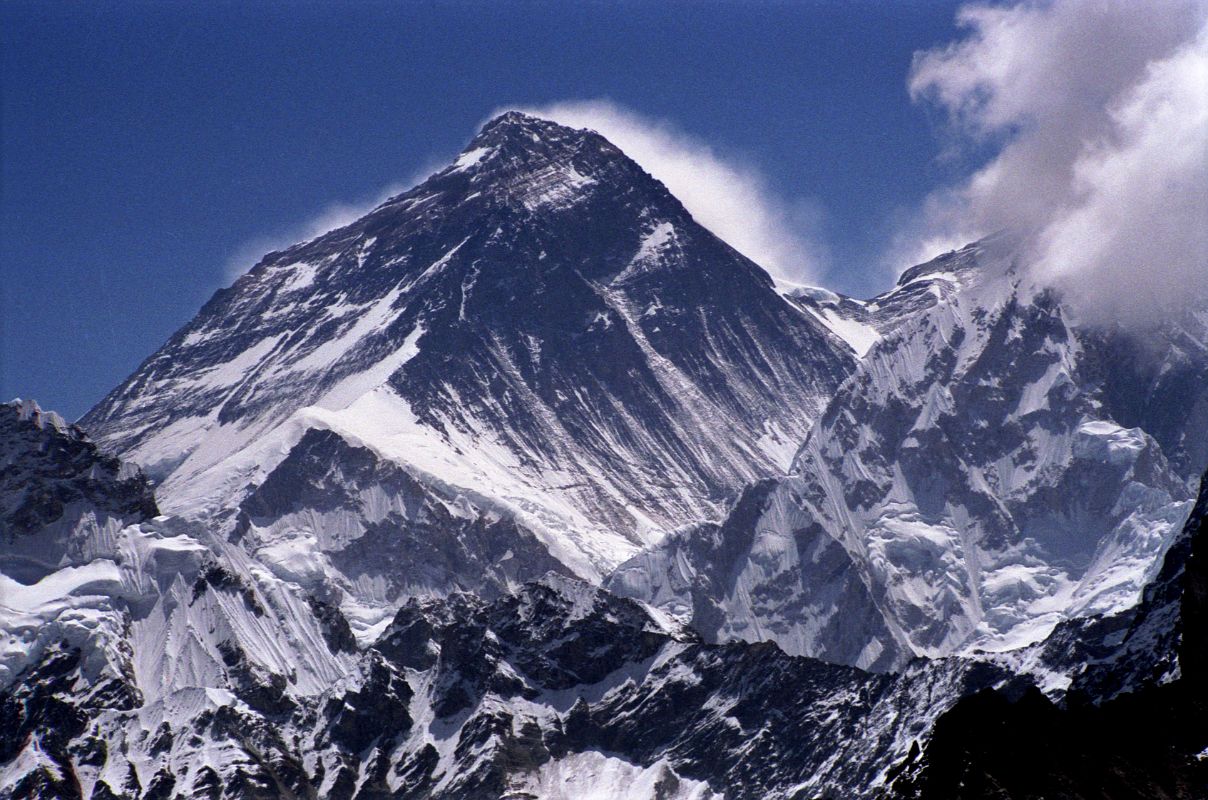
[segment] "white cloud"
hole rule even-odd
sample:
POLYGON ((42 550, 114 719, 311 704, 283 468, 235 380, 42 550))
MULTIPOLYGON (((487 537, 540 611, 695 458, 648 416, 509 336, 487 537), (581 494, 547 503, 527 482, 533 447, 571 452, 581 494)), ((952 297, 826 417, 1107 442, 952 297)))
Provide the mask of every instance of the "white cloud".
POLYGON ((1013 228, 1028 237, 1024 258, 1038 280, 1059 290, 1089 322, 1150 323, 1191 300, 1208 282, 1208 73, 1208 5, 1202 0, 1059 0, 1047 3, 962 7, 957 19, 968 35, 950 45, 916 55, 908 86, 914 98, 943 108, 959 144, 995 148, 993 157, 959 184, 932 194, 923 212, 915 240, 967 241, 1003 228, 1013 228))
POLYGON ((1111 109, 1116 134, 1101 145, 1086 148, 1073 166, 1073 197, 1039 235, 1036 266, 1038 276, 1078 298, 1084 312, 1094 318, 1143 323, 1173 313, 1183 301, 1201 302, 1208 287, 1208 35, 1202 35, 1196 43, 1151 66, 1146 79, 1111 109))
POLYGON ((706 144, 682 132, 668 122, 652 120, 607 100, 561 102, 541 107, 516 109, 572 127, 592 129, 604 136, 668 188, 680 200, 697 221, 739 251, 780 278, 803 283, 815 283, 826 269, 827 253, 818 234, 822 217, 821 205, 806 198, 792 200, 776 196, 757 169, 722 156, 706 144))

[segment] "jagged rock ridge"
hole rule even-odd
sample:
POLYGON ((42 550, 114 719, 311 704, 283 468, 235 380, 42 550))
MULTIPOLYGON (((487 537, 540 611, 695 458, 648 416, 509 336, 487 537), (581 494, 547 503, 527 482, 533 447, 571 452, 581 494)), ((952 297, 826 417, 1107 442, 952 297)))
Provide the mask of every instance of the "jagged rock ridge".
MULTIPOLYGON (((572 797, 609 790, 630 797, 790 797, 828 793, 860 798, 880 791, 935 717, 965 694, 1013 680, 999 667, 958 659, 916 665, 896 678, 786 655, 773 644, 710 644, 641 606, 570 577, 552 573, 489 599, 463 593, 406 602, 368 646, 360 646, 338 610, 299 582, 279 579, 187 522, 159 516, 121 529, 114 552, 57 571, 28 586, 10 580, 8 599, 37 621, 38 641, 0 685, 0 796, 15 798, 112 798, 429 797, 433 798, 572 797)), ((5 615, 5 642, 21 640, 16 620, 5 615)), ((0 426, 0 439, 10 439, 12 426, 0 426)))

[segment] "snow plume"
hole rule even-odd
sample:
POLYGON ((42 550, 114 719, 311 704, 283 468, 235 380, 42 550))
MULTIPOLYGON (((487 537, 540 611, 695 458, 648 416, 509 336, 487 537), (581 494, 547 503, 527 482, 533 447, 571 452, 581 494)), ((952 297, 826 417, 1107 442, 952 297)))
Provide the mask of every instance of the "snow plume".
POLYGON ((664 121, 652 120, 606 100, 560 102, 537 108, 522 108, 518 110, 575 128, 587 128, 600 133, 661 182, 677 197, 700 224, 778 277, 797 282, 816 283, 824 271, 828 255, 818 231, 823 217, 820 204, 808 199, 791 200, 775 196, 758 169, 719 155, 714 149, 664 121))
POLYGON ((1056 0, 1005 5, 969 5, 958 11, 958 24, 968 32, 960 41, 916 55, 908 83, 913 98, 944 110, 955 148, 986 148, 994 155, 960 183, 932 195, 924 211, 919 241, 929 240, 932 246, 969 241, 1007 227, 1025 235, 1024 261, 1039 284, 1057 288, 1088 323, 1120 322, 1143 327, 1204 298, 1208 275, 1208 4, 1205 0, 1056 0))

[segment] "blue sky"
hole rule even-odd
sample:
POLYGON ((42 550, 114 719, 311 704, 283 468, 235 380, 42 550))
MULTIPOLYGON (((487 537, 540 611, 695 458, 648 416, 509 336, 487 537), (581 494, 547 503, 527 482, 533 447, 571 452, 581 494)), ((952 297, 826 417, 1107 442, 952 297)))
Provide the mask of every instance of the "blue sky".
POLYGON ((828 250, 826 286, 864 297, 888 286, 884 249, 903 218, 958 170, 942 159, 936 112, 912 103, 906 86, 913 52, 953 40, 955 4, 935 2, 671 3, 415 3, 397 4, 6 4, 0 7, 3 56, 2 317, 0 395, 31 397, 74 418, 88 409, 186 321, 227 280, 231 259, 296 232, 334 203, 357 204, 450 159, 494 108, 602 98, 672 126, 726 158, 757 171, 781 202, 809 209, 811 235, 828 250))

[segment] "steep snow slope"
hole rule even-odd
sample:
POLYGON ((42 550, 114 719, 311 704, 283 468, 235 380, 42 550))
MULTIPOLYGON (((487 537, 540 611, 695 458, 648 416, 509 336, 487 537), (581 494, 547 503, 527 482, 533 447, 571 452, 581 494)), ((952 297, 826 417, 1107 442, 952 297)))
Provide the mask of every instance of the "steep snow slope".
POLYGON ((265 258, 231 287, 216 294, 198 316, 82 420, 103 443, 143 466, 160 482, 158 496, 165 509, 197 520, 233 507, 312 429, 329 429, 406 468, 416 479, 490 500, 516 514, 564 562, 588 577, 616 564, 678 524, 717 517, 746 481, 782 472, 830 395, 855 364, 851 349, 810 314, 779 296, 765 273, 697 224, 665 189, 602 137, 511 112, 487 124, 453 165, 348 226, 265 258))
POLYGON ((337 610, 255 566, 238 550, 196 525, 155 514, 155 500, 138 470, 99 450, 80 430, 26 402, 0 406, 0 451, 6 455, 1 485, 6 512, 0 538, 0 763, 0 797, 138 796, 154 779, 138 759, 123 760, 106 779, 114 794, 92 794, 93 785, 103 778, 105 751, 157 745, 147 738, 162 719, 187 719, 228 702, 233 690, 270 705, 313 694, 332 684, 354 665, 355 642, 337 610))
POLYGON ((881 337, 881 332, 873 321, 873 313, 868 303, 818 287, 790 283, 776 278, 776 288, 783 296, 809 313, 851 347, 856 356, 862 358, 881 337))
POLYGON ((354 446, 333 431, 312 429, 241 503, 230 539, 272 574, 339 605, 359 640, 371 641, 375 631, 388 622, 398 598, 468 590, 486 598, 550 572, 568 572, 533 533, 517 523, 510 511, 488 498, 469 499, 465 493, 417 479, 392 461, 380 459, 368 448, 354 446))
POLYGON ((705 523, 679 530, 658 546, 623 564, 605 583, 614 592, 640 598, 678 619, 687 621, 709 641, 774 641, 788 652, 871 669, 888 669, 903 663, 907 644, 885 618, 861 575, 861 565, 802 510, 799 496, 785 489, 783 481, 768 479, 748 488, 722 524, 705 523))
POLYGON ((1165 557, 1158 577, 1146 588, 1143 601, 1123 635, 1105 656, 1089 660, 1072 689, 1069 702, 1056 705, 1034 691, 1015 698, 992 690, 964 698, 939 718, 930 740, 910 763, 902 765, 892 787, 893 798, 1024 798, 1157 797, 1194 799, 1208 795, 1208 768, 1203 755, 1208 745, 1208 729, 1202 724, 1208 707, 1208 526, 1208 475, 1204 476, 1194 512, 1165 557))
MULTIPOLYGON (((701 532, 679 534, 618 568, 607 585, 692 620, 715 638, 773 639, 790 651, 881 669, 914 656, 1011 649, 1044 639, 1060 621, 1081 615, 1111 613, 1132 606, 1190 507, 1189 474, 1167 461, 1160 443, 1141 427, 1124 428, 1112 414, 1132 397, 1132 422, 1162 427, 1184 464, 1199 450, 1184 443, 1206 394, 1204 388, 1173 402, 1162 370, 1139 371, 1111 356, 1122 346, 1118 335, 1081 330, 1051 295, 1028 289, 1013 268, 1011 242, 1001 236, 909 270, 893 290, 864 304, 845 304, 848 317, 879 332, 856 373, 840 388, 797 456, 793 476, 776 482, 755 514, 743 507, 735 546, 724 552, 701 545, 701 532), (1166 399, 1143 409, 1138 397, 1166 399)), ((1208 363, 1205 348, 1174 328, 1155 334, 1158 353, 1177 362, 1180 375, 1196 374, 1208 363)), ((802 304, 835 307, 835 300, 802 297, 802 304)))

